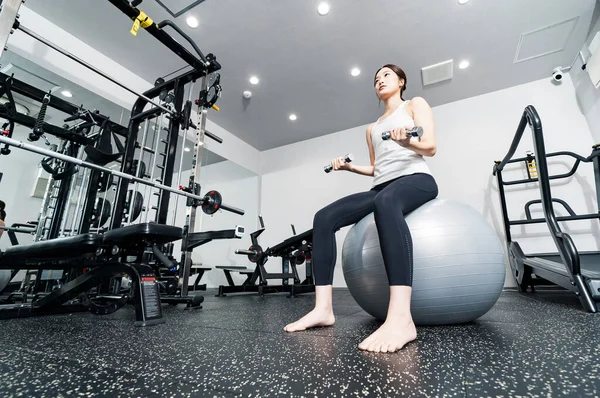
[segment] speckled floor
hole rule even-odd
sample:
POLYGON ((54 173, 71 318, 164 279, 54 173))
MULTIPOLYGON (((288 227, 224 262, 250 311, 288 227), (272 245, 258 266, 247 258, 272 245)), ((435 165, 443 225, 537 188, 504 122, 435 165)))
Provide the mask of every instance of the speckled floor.
POLYGON ((55 397, 60 396, 153 397, 252 397, 287 396, 334 397, 421 396, 425 397, 570 396, 600 396, 600 314, 586 314, 570 296, 534 297, 506 291, 490 312, 472 324, 448 327, 418 327, 419 339, 396 354, 372 354, 359 351, 356 345, 379 325, 358 307, 347 291, 337 289, 334 293, 335 326, 287 335, 281 328, 310 309, 314 299, 310 294, 291 300, 282 295, 214 297, 214 291, 207 292, 203 310, 190 312, 165 306, 166 324, 147 328, 133 327, 134 311, 127 307, 106 317, 82 314, 0 321, 0 396, 55 397))

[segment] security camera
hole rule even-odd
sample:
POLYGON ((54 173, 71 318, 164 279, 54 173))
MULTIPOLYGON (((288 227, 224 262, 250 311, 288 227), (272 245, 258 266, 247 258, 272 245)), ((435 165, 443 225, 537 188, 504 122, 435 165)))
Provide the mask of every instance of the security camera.
POLYGON ((554 81, 560 82, 562 80, 563 76, 562 68, 561 67, 557 67, 553 69, 552 77, 554 81))

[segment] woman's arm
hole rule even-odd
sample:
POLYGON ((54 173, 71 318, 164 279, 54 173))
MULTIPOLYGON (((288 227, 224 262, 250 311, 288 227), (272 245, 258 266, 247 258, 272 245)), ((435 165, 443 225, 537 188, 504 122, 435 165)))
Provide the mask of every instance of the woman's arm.
MULTIPOLYGON (((0 226, 5 226, 5 225, 4 221, 0 219, 0 226)), ((5 230, 0 229, 0 237, 1 237, 4 231, 5 230)))
POLYGON ((420 97, 416 97, 412 99, 410 104, 414 122, 416 126, 421 126, 423 129, 423 135, 418 140, 410 140, 404 146, 422 155, 431 157, 435 155, 436 151, 435 126, 433 118, 433 114, 431 108, 424 98, 420 97))
POLYGON ((366 137, 369 150, 371 165, 369 166, 354 165, 353 163, 346 163, 343 158, 338 158, 334 159, 331 163, 334 170, 344 170, 353 172, 357 174, 369 176, 374 176, 374 169, 375 155, 374 150, 371 139, 371 130, 373 125, 371 124, 367 129, 366 137))
POLYGON ((370 161, 370 165, 368 166, 353 165, 351 162, 349 165, 350 169, 349 170, 355 173, 362 175, 370 176, 374 176, 374 170, 375 154, 372 142, 371 133, 373 124, 368 126, 366 133, 366 138, 369 151, 370 161))

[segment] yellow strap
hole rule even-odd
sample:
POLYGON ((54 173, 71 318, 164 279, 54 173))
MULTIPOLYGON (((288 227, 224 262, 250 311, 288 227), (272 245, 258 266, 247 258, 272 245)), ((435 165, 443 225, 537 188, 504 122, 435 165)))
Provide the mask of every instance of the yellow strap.
POLYGON ((213 104, 212 107, 214 110, 219 111, 220 110, 218 106, 215 105, 217 104, 213 104))
POLYGON ((136 36, 139 29, 141 27, 145 29, 152 25, 153 23, 152 19, 147 16, 143 11, 140 11, 140 13, 136 19, 135 18, 134 23, 130 32, 132 35, 136 36))

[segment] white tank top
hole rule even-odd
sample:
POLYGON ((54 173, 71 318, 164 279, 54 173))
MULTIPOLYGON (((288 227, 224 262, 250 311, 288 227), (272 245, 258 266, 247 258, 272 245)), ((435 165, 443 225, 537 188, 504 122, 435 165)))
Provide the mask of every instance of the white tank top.
MULTIPOLYGON (((417 173, 421 173, 432 174, 422 155, 402 146, 398 143, 392 140, 382 140, 382 132, 406 126, 414 127, 414 121, 411 116, 407 113, 406 108, 409 101, 403 101, 394 112, 383 120, 379 120, 372 126, 371 137, 375 155, 375 164, 373 186, 377 185, 402 176, 417 173)), ((415 141, 419 138, 411 138, 415 141)))

